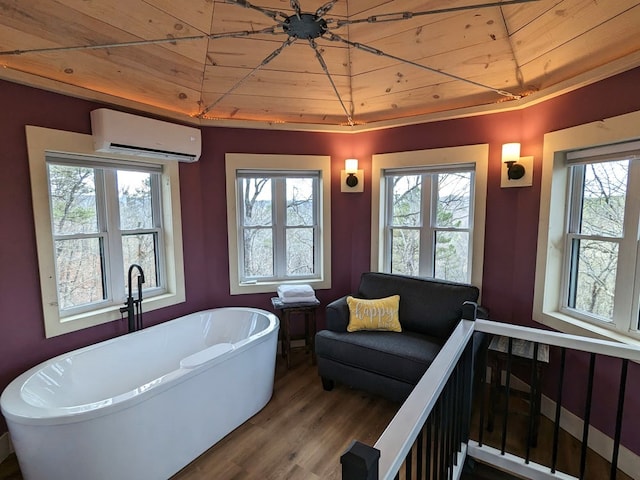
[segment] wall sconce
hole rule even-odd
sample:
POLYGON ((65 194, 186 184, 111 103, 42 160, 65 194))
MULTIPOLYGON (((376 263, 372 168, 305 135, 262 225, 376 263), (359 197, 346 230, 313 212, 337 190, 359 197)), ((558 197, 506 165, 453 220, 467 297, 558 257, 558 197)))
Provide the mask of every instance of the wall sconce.
POLYGON ((501 182, 501 187, 505 188, 512 187, 532 186, 533 162, 533 157, 520 157, 520 143, 507 143, 502 146, 502 161, 507 167, 502 169, 501 182))
POLYGON ((358 159, 345 159, 345 169, 341 171, 341 191, 349 193, 363 192, 364 180, 363 170, 358 168, 358 159))

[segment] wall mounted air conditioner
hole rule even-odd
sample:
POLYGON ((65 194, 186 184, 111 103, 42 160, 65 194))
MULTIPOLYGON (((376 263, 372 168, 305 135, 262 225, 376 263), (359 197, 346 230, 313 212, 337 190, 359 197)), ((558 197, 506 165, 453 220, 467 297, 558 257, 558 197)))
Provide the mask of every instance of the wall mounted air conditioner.
POLYGON ((91 120, 93 141, 95 151, 147 157, 152 158, 169 159, 187 162, 194 162, 198 160, 201 154, 201 133, 199 129, 102 108, 91 111, 91 120))

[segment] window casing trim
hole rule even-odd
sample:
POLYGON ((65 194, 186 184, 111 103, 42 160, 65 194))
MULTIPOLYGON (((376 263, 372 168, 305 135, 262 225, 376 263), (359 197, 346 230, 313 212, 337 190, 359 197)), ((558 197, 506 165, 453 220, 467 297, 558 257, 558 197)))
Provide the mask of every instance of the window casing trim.
POLYGON ((471 164, 475 164, 475 183, 473 188, 474 204, 472 215, 473 233, 470 251, 472 255, 471 272, 471 283, 481 288, 484 259, 484 248, 488 162, 488 156, 489 148, 488 144, 479 144, 435 149, 372 155, 372 162, 371 264, 372 271, 384 271, 384 260, 385 210, 383 202, 387 201, 383 193, 385 172, 397 169, 407 169, 433 166, 444 169, 456 165, 467 167, 471 164))
MULTIPOLYGON (((274 251, 277 252, 274 259, 274 268, 273 275, 269 277, 252 277, 246 276, 239 270, 239 284, 258 283, 282 283, 281 279, 286 276, 286 231, 291 228, 308 228, 313 230, 314 245, 321 245, 320 232, 320 225, 318 220, 320 203, 319 188, 321 176, 321 172, 310 170, 291 172, 279 172, 255 171, 251 172, 238 170, 236 176, 237 205, 241 205, 243 197, 242 179, 252 177, 270 178, 274 201, 272 205, 272 223, 267 226, 246 226, 242 219, 242 213, 239 208, 237 221, 238 228, 238 238, 242 238, 246 230, 255 229, 264 229, 274 232, 274 251), (313 214, 313 225, 296 226, 287 224, 286 218, 286 178, 303 178, 312 179, 314 203, 313 214)), ((297 275, 295 279, 290 278, 285 281, 319 281, 322 270, 318 256, 314 256, 313 273, 305 275, 297 275)), ((239 265, 244 265, 244 249, 239 249, 239 265)))
MULTIPOLYGON (((566 202, 567 192, 570 187, 569 171, 566 160, 567 152, 602 145, 612 144, 640 139, 640 111, 544 134, 541 192, 533 312, 533 320, 565 333, 581 335, 602 339, 640 345, 640 338, 631 333, 613 329, 612 325, 603 324, 599 325, 568 315, 561 310, 562 296, 566 290, 563 283, 564 275, 564 259, 567 206, 566 202)), ((634 299, 638 296, 638 285, 629 288, 635 288, 634 299)))
POLYGON ((320 267, 319 278, 315 279, 287 280, 287 283, 304 283, 309 284, 315 289, 326 289, 331 288, 331 162, 330 156, 259 154, 227 153, 225 157, 227 213, 227 229, 229 256, 229 286, 231 295, 275 292, 278 286, 283 281, 268 281, 252 283, 244 283, 240 282, 239 263, 241 254, 238 247, 239 228, 237 205, 237 184, 236 179, 238 171, 249 172, 269 171, 278 172, 289 172, 295 176, 295 172, 302 174, 306 171, 312 174, 320 172, 319 203, 319 236, 320 240, 319 251, 319 263, 320 267))
MULTIPOLYGON (((98 159, 106 157, 95 154, 91 135, 82 134, 26 125, 26 134, 37 250, 45 334, 49 338, 120 319, 119 305, 113 305, 63 317, 59 315, 50 207, 47 170, 47 156, 81 155, 98 159)), ((161 196, 163 203, 163 216, 162 221, 165 230, 164 247, 166 266, 166 293, 146 299, 143 305, 144 311, 150 311, 184 302, 186 298, 185 290, 178 162, 149 159, 149 163, 157 163, 162 165, 161 196)), ((108 155, 119 161, 126 162, 131 159, 123 155, 108 155)))
MULTIPOLYGON (((420 245, 428 246, 421 249, 419 264, 420 272, 433 272, 435 268, 435 257, 436 241, 438 232, 454 232, 473 233, 473 201, 469 207, 469 224, 465 227, 446 227, 437 225, 438 189, 438 183, 435 176, 452 172, 469 173, 471 178, 470 187, 470 197, 474 199, 475 165, 454 164, 456 165, 400 168, 383 170, 385 193, 387 200, 383 202, 386 206, 383 241, 384 272, 392 272, 392 256, 390 252, 392 244, 392 238, 395 230, 416 231, 420 237, 420 245), (404 175, 421 176, 420 225, 409 226, 394 225, 392 220, 393 210, 393 192, 387 188, 389 179, 404 175)), ((469 267, 473 256, 471 247, 468 252, 467 266, 469 267)), ((471 244, 474 238, 469 238, 471 244)))

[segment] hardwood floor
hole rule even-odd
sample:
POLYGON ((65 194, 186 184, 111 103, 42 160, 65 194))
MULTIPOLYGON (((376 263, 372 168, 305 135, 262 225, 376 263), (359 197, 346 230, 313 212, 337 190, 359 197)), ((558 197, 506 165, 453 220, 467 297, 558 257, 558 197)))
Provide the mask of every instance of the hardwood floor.
MULTIPOLYGON (((524 458, 526 454, 526 439, 528 432, 528 416, 512 413, 512 411, 528 411, 528 403, 518 398, 511 398, 510 401, 512 405, 509 410, 508 427, 506 446, 506 451, 520 456, 524 458)), ((581 442, 561 429, 559 435, 557 467, 559 471, 579 478, 580 469, 581 442)), ((542 415, 540 422, 540 428, 538 438, 538 446, 531 449, 530 460, 541 465, 551 465, 553 434, 553 422, 542 415)), ((610 463, 589 448, 587 456, 584 478, 598 480, 610 478, 610 463)), ((498 449, 501 449, 502 415, 497 415, 493 432, 489 432, 485 429, 483 433, 483 443, 498 449)), ((475 402, 470 435, 476 442, 479 438, 479 415, 478 402, 475 402)), ((618 469, 617 474, 617 480, 633 480, 618 469)), ((634 479, 640 479, 637 475, 634 479)))
MULTIPOLYGON (((174 476, 171 480, 284 480, 337 480, 341 478, 339 456, 353 439, 372 445, 398 410, 400 405, 339 385, 331 392, 324 392, 316 371, 302 351, 293 351, 291 368, 287 370, 278 358, 273 398, 265 408, 174 476)), ((576 476, 580 449, 579 442, 563 432, 561 440, 560 470, 576 476)), ((532 460, 542 464, 549 459, 552 436, 552 422, 542 418, 538 447, 532 450, 532 460)), ((524 441, 526 428, 524 420, 509 421, 508 445, 515 453, 524 456, 524 441)), ((478 463, 474 471, 463 475, 463 480, 509 480, 515 478, 478 463)), ((608 463, 591 451, 587 467, 587 479, 609 479, 608 463)), ((12 455, 0 465, 0 480, 22 480, 16 458, 12 455)), ((499 446, 500 423, 497 422, 493 433, 484 433, 484 440, 488 445, 499 446)), ((475 410, 471 437, 477 439, 479 411, 475 410)), ((618 480, 630 480, 627 476, 620 474, 618 480)))
POLYGON ((339 457, 353 438, 372 445, 395 414, 400 405, 337 385, 332 392, 324 392, 314 366, 300 353, 294 351, 291 368, 287 371, 279 362, 277 370, 273 398, 264 409, 176 475, 173 480, 236 479, 301 479, 341 479, 339 457))

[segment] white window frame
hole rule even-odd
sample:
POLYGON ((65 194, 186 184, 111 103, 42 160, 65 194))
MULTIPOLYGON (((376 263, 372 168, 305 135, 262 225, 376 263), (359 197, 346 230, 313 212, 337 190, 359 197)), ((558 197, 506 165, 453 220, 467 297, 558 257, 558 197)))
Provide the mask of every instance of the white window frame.
POLYGON ((471 259, 470 283, 481 289, 484 259, 484 246, 488 165, 488 157, 489 149, 488 144, 480 144, 443 148, 372 155, 372 206, 371 229, 371 271, 385 271, 384 259, 385 237, 386 194, 385 171, 400 169, 436 168, 448 169, 457 165, 474 165, 474 172, 475 182, 473 188, 473 202, 471 223, 472 235, 470 250, 471 259))
MULTIPOLYGON (((385 219, 384 226, 385 230, 383 252, 384 259, 383 263, 385 272, 391 272, 392 246, 393 229, 418 230, 420 237, 420 247, 419 275, 423 276, 436 277, 430 273, 435 271, 434 263, 437 232, 465 232, 469 234, 469 248, 472 244, 473 224, 473 201, 470 202, 469 215, 469 223, 467 227, 439 227, 436 222, 438 199, 438 192, 436 179, 438 174, 463 172, 471 174, 470 191, 470 198, 474 198, 475 174, 475 165, 456 164, 445 168, 441 167, 427 167, 383 170, 385 187, 384 194, 387 198, 385 202, 385 219), (392 225, 392 193, 391 188, 386 188, 388 177, 409 176, 410 175, 421 176, 423 180, 427 179, 428 183, 423 181, 421 190, 420 225, 411 227, 397 226, 392 225)), ((472 252, 470 247, 468 251, 467 267, 468 277, 471 273, 471 266, 472 252)), ((468 282, 471 278, 466 278, 463 282, 468 282)))
POLYGON ((122 240, 125 236, 143 234, 154 234, 157 252, 156 265, 156 275, 159 281, 157 286, 144 289, 145 301, 166 291, 164 242, 162 220, 161 179, 162 169, 151 168, 154 164, 142 164, 137 168, 132 168, 128 165, 122 165, 118 163, 110 164, 106 161, 95 162, 92 157, 46 152, 47 165, 90 168, 95 171, 97 231, 89 234, 63 234, 57 235, 52 231, 54 246, 56 241, 89 238, 97 238, 102 239, 105 254, 103 259, 105 290, 105 299, 60 310, 60 316, 64 318, 110 305, 115 302, 121 306, 125 299, 123 294, 127 289, 126 279, 127 267, 123 263, 122 240), (151 174, 152 214, 154 225, 149 228, 130 230, 120 230, 120 221, 116 178, 118 169, 137 171, 151 174))
MULTIPOLYGON (((243 192, 241 186, 242 178, 269 178, 271 182, 272 194, 272 223, 268 226, 258 228, 265 228, 272 231, 274 259, 274 266, 273 276, 256 278, 248 277, 239 269, 240 283, 259 282, 273 282, 310 281, 320 279, 320 255, 314 255, 313 273, 308 275, 302 275, 287 277, 286 272, 286 231, 290 228, 296 228, 296 225, 286 225, 286 179, 291 178, 308 178, 313 180, 313 225, 304 225, 303 228, 313 228, 313 245, 320 245, 319 210, 319 198, 320 172, 316 171, 294 172, 274 172, 262 170, 260 171, 237 171, 237 182, 236 187, 238 194, 236 201, 238 206, 242 205, 243 199, 243 192)), ((245 229, 256 228, 256 226, 246 226, 242 220, 242 208, 238 208, 239 216, 238 220, 239 230, 238 238, 243 239, 245 229)), ((239 253, 240 257, 239 266, 244 265, 245 248, 240 248, 239 253)), ((238 245, 242 245, 241 240, 238 245)))
POLYGON ((225 157, 227 206, 227 223, 229 258, 229 285, 231 295, 275 292, 280 283, 303 283, 311 285, 315 289, 331 289, 331 221, 330 217, 331 205, 331 160, 329 156, 253 154, 227 153, 225 157), (309 278, 247 282, 242 282, 240 277, 241 255, 239 244, 241 226, 239 220, 237 177, 237 172, 246 170, 272 172, 290 171, 300 175, 320 173, 318 194, 319 216, 318 228, 319 234, 319 246, 318 251, 319 269, 317 278, 309 278))
MULTIPOLYGON (((565 241, 567 210, 568 206, 566 202, 570 186, 569 170, 566 160, 567 152, 604 145, 640 140, 640 111, 631 113, 545 134, 544 138, 541 192, 533 313, 533 320, 562 332, 640 345, 640 337, 633 332, 616 329, 615 325, 605 323, 597 324, 567 313, 562 308, 565 294, 564 281, 566 277, 564 258, 567 245, 565 241)), ((638 286, 622 284, 615 288, 635 289, 634 298, 638 296, 638 286)), ((627 322, 631 325, 631 317, 627 322)))
POLYGON ((162 222, 164 230, 165 282, 166 292, 153 297, 145 298, 143 305, 144 311, 151 311, 184 302, 185 298, 184 265, 182 245, 182 234, 178 164, 174 161, 166 160, 132 158, 124 155, 100 155, 95 153, 91 135, 56 130, 26 125, 26 133, 37 249, 45 332, 47 338, 64 334, 112 321, 121 319, 120 304, 104 306, 64 317, 60 313, 58 305, 53 238, 47 169, 47 156, 63 155, 77 155, 95 158, 98 162, 105 159, 131 165, 142 162, 162 165, 161 188, 161 198, 163 203, 162 222))

